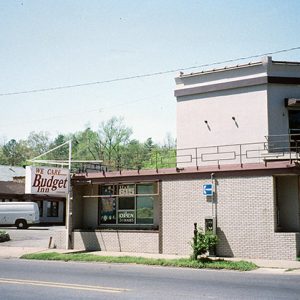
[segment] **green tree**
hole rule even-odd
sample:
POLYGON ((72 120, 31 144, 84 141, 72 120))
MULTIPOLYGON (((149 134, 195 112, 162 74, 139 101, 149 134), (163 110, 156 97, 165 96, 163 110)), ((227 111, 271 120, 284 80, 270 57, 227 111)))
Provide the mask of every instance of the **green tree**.
POLYGON ((35 132, 31 132, 28 137, 26 141, 27 143, 27 145, 30 150, 32 158, 36 156, 40 155, 48 151, 50 146, 49 133, 45 132, 41 132, 37 133, 35 132))
POLYGON ((140 141, 134 139, 129 142, 122 150, 120 163, 120 167, 124 169, 141 169, 143 166, 144 161, 147 159, 146 156, 147 151, 143 144, 139 142, 140 141))
POLYGON ((124 149, 130 141, 130 137, 132 134, 132 130, 124 125, 122 118, 113 117, 106 122, 102 122, 98 132, 99 142, 99 148, 100 158, 109 166, 113 168, 120 168, 120 163, 121 155, 124 149))
MULTIPOLYGON (((69 148, 67 143, 66 145, 62 146, 43 157, 41 157, 41 159, 45 159, 62 160, 67 160, 69 156, 69 148)), ((67 135, 59 134, 54 140, 54 141, 50 143, 49 148, 49 150, 53 149, 65 143, 69 140, 73 138, 73 135, 71 134, 67 135)))
POLYGON ((90 129, 92 128, 87 127, 84 131, 80 131, 75 133, 74 135, 74 139, 75 143, 73 143, 73 157, 74 159, 83 160, 99 160, 100 158, 99 147, 100 149, 98 133, 90 129))
POLYGON ((3 145, 2 149, 3 163, 7 165, 11 165, 14 166, 26 164, 26 160, 29 158, 30 150, 27 146, 26 142, 21 140, 18 143, 15 139, 11 139, 10 141, 3 145))

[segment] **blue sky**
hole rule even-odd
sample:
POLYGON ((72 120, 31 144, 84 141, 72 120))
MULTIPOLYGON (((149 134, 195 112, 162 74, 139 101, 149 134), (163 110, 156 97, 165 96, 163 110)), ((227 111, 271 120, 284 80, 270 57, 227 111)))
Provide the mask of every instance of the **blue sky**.
MULTIPOLYGON (((0 94, 93 82, 194 66, 300 46, 300 1, 296 0, 248 1, 244 0, 232 1, 199 0, 131 1, 121 0, 99 1, 0 0, 0 94)), ((31 131, 48 132, 52 138, 59 133, 66 133, 83 130, 87 125, 96 130, 101 122, 107 120, 113 116, 123 117, 125 124, 133 129, 133 137, 143 141, 150 137, 161 143, 168 132, 176 137, 176 100, 173 95, 176 72, 157 76, 61 90, 5 96, 0 96, 0 143, 14 139, 26 138, 31 131)), ((273 59, 300 61, 300 50, 273 55, 273 59)))

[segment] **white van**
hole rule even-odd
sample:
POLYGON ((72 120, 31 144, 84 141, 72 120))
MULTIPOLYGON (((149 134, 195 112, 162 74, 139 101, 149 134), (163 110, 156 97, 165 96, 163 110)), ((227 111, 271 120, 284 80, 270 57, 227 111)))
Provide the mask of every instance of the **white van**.
POLYGON ((0 225, 15 225, 19 229, 27 229, 30 225, 39 223, 39 209, 37 204, 33 202, 0 202, 0 225))

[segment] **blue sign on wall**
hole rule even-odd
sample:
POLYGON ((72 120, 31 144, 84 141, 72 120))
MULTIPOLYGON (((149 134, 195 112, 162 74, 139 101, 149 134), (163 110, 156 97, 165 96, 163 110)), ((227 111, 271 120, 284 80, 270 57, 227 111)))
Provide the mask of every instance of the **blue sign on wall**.
POLYGON ((203 195, 206 196, 213 196, 214 189, 214 185, 211 183, 207 184, 204 184, 203 187, 203 195))

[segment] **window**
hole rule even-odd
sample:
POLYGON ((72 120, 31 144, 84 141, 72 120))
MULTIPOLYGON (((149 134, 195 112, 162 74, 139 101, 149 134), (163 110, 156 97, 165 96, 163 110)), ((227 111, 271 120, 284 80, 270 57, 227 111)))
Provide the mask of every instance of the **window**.
POLYGON ((135 197, 119 197, 118 200, 119 200, 118 203, 118 209, 121 210, 125 210, 129 209, 134 210, 135 206, 135 197))
POLYGON ((47 217, 58 217, 58 213, 59 203, 58 201, 48 201, 47 204, 47 217))
POLYGON ((100 193, 104 196, 108 196, 106 197, 102 197, 100 200, 100 223, 103 224, 116 224, 116 197, 112 196, 116 194, 116 186, 112 185, 104 185, 106 186, 101 186, 100 193))
POLYGON ((39 210, 39 216, 42 217, 43 217, 43 200, 39 200, 35 202, 37 203, 39 210))
POLYGON ((153 197, 149 196, 140 196, 142 197, 137 197, 137 216, 136 220, 137 224, 153 224, 153 216, 154 206, 153 208, 154 201, 153 197))
POLYGON ((100 194, 101 196, 99 202, 99 225, 113 224, 118 225, 154 225, 154 205, 157 194, 157 183, 137 183, 135 184, 126 184, 106 185, 100 186, 100 194))

